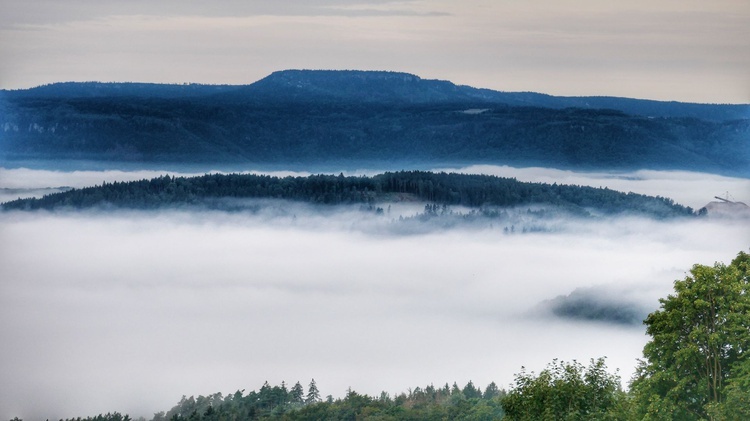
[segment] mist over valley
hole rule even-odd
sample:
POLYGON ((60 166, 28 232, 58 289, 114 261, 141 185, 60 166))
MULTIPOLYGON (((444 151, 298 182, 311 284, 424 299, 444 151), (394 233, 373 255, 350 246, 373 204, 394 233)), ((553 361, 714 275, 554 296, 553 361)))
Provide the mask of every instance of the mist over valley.
MULTIPOLYGON (((408 385, 451 382, 508 385, 521 365, 539 369, 554 358, 585 360, 601 356, 627 380, 647 338, 638 318, 658 307, 658 302, 694 263, 712 264, 749 247, 750 225, 743 220, 710 217, 666 219, 621 215, 583 219, 559 214, 546 221, 552 229, 539 232, 507 231, 498 223, 435 225, 421 218, 429 201, 376 203, 382 214, 359 204, 333 206, 265 199, 236 211, 190 208, 0 212, 2 300, 0 334, 11 339, 6 346, 1 370, 16 381, 2 385, 2 416, 62 417, 118 411, 148 417, 177 403, 178 397, 259 387, 265 380, 275 384, 316 379, 323 395, 342 396, 349 386, 362 393, 401 392, 408 385), (45 408, 37 406, 33 397, 40 393, 56 398, 45 408)), ((491 173, 523 179, 555 179, 659 195, 672 192, 697 209, 721 191, 747 189, 748 180, 692 173, 648 172, 610 174, 502 167, 467 167, 455 172, 491 173)), ((162 176, 164 172, 71 172, 3 169, 1 188, 37 190, 53 186, 80 187, 162 176)), ((507 210, 517 217, 529 214, 527 206, 507 210)), ((307 173, 277 172, 276 176, 303 176, 307 173)), ((456 206, 452 211, 465 213, 471 210, 456 206)), ((380 174, 363 169, 359 174, 380 174)))

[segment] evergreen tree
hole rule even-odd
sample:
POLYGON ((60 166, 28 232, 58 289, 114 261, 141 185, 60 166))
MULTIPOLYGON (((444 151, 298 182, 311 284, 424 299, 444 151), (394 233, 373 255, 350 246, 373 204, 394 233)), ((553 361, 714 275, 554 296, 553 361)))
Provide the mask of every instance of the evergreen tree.
POLYGON ((320 402, 320 394, 315 381, 313 377, 310 383, 308 388, 308 392, 305 399, 305 404, 310 404, 320 402))
POLYGON ((483 398, 488 400, 500 396, 501 392, 499 388, 497 386, 495 382, 491 382, 486 388, 483 395, 483 398))
POLYGON ((302 386, 298 381, 292 388, 289 393, 290 397, 290 403, 298 405, 304 404, 305 400, 304 395, 304 390, 302 386))
POLYGON ((482 396, 481 389, 478 388, 474 386, 473 382, 470 380, 463 389, 462 391, 464 395, 467 399, 477 398, 481 398, 482 396))

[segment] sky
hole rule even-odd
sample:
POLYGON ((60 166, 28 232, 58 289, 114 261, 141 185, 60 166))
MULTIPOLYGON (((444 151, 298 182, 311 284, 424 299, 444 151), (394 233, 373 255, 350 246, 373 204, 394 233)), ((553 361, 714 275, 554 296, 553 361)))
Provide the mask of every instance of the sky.
POLYGON ((750 103, 750 2, 743 0, 635 0, 624 2, 605 0, 463 0, 400 0, 284 0, 147 1, 143 0, 0 0, 0 89, 26 88, 61 81, 96 81, 231 84, 248 84, 283 69, 347 69, 403 71, 430 79, 450 80, 454 83, 506 91, 533 91, 559 95, 606 95, 693 102, 750 103))

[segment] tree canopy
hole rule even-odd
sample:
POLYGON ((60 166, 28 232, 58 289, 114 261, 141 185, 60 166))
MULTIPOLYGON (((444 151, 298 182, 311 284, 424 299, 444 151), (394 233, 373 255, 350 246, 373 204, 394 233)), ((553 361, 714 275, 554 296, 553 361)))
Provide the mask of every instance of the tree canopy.
POLYGON ((729 265, 718 263, 711 266, 695 264, 686 278, 674 282, 675 294, 660 300, 661 308, 650 314, 645 321, 647 332, 652 338, 643 351, 644 358, 632 383, 632 388, 637 399, 639 415, 644 419, 678 419, 683 420, 718 419, 728 411, 745 411, 743 415, 733 414, 729 419, 749 419, 748 397, 750 390, 750 375, 748 353, 750 346, 750 255, 741 251, 729 265))
POLYGON ((607 372, 604 358, 590 361, 589 367, 585 367, 577 361, 569 362, 555 360, 537 375, 522 370, 516 377, 514 387, 502 402, 507 418, 514 421, 559 420, 611 420, 622 419, 625 414, 626 394, 622 391, 619 375, 607 372))

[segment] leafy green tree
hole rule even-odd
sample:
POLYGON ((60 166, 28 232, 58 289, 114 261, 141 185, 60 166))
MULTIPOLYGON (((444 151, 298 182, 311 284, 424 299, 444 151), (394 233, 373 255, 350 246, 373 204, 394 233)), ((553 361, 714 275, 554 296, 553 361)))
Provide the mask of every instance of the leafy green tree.
POLYGON ((709 416, 716 421, 741 421, 750 420, 750 359, 746 359, 740 363, 736 364, 727 383, 725 390, 725 400, 718 404, 710 404, 708 410, 709 416))
POLYGON ((747 351, 750 346, 750 255, 741 251, 729 266, 717 262, 712 266, 694 265, 689 275, 674 284, 675 294, 661 300, 661 309, 650 314, 644 322, 652 339, 643 349, 644 360, 640 364, 631 385, 636 398, 638 415, 641 419, 670 419, 693 420, 707 419, 722 412, 723 405, 741 405, 740 396, 743 390, 747 393, 747 383, 742 382, 743 372, 741 362, 747 359, 747 351))
POLYGON ((587 368, 575 361, 571 363, 555 360, 537 375, 522 370, 515 378, 515 385, 501 401, 502 407, 508 419, 516 421, 549 420, 614 420, 625 419, 626 396, 621 388, 619 375, 608 373, 603 357, 592 361, 587 368))

